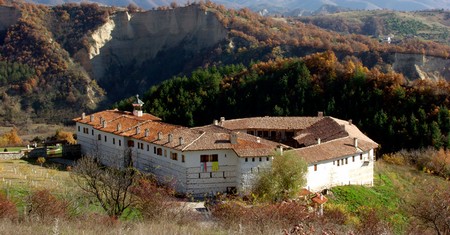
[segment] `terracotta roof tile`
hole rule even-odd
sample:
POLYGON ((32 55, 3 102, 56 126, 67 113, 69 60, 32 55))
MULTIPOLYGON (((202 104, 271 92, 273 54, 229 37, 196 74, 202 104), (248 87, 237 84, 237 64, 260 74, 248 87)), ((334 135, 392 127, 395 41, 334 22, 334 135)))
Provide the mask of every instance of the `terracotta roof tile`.
POLYGON ((339 124, 333 119, 329 117, 326 117, 301 131, 294 139, 297 141, 300 146, 308 146, 317 144, 319 137, 321 141, 321 143, 336 139, 348 136, 350 135, 345 131, 345 127, 339 124))
POLYGON ((208 126, 192 128, 192 130, 202 131, 204 134, 187 148, 185 150, 189 151, 198 150, 228 149, 234 150, 239 157, 260 157, 273 155, 277 148, 280 144, 250 135, 245 133, 235 132, 219 126, 212 125, 208 125, 208 126), (237 137, 237 141, 236 144, 232 144, 230 138, 233 133, 235 133, 237 137))
POLYGON ((323 118, 324 117, 271 117, 268 116, 264 117, 256 117, 237 119, 227 120, 220 122, 221 126, 231 130, 258 129, 263 129, 296 130, 301 130, 306 128, 310 126, 323 118))
POLYGON ((337 158, 345 156, 353 155, 362 151, 367 151, 374 148, 379 146, 374 142, 370 142, 363 140, 358 140, 358 148, 355 148, 354 143, 354 139, 350 137, 346 137, 311 146, 293 150, 291 150, 299 156, 304 158, 308 163, 313 163, 337 158))
POLYGON ((231 144, 230 137, 232 131, 222 127, 211 125, 202 127, 190 128, 169 124, 159 121, 160 119, 152 115, 146 114, 142 117, 133 116, 131 112, 123 112, 115 110, 109 110, 100 112, 94 114, 94 120, 90 122, 90 116, 86 116, 84 119, 78 118, 73 120, 90 125, 97 129, 106 132, 128 137, 147 142, 179 150, 188 151, 226 149, 230 149, 236 152, 239 157, 253 157, 270 156, 275 152, 276 148, 280 144, 250 135, 237 132, 237 144, 231 144), (105 120, 106 124, 104 128, 100 120, 105 120), (161 138, 158 138, 158 133, 161 133, 161 138), (144 135, 148 129, 148 136, 144 135), (169 141, 169 135, 171 135, 171 141, 169 141), (120 128, 117 127, 120 123, 120 128))

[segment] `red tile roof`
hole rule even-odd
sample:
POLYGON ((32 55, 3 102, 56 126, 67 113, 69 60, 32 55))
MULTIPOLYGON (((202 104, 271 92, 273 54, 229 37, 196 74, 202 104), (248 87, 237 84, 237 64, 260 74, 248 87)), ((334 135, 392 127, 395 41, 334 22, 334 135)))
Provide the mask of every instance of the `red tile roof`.
POLYGON ((358 140, 358 148, 355 148, 354 143, 354 139, 350 137, 346 137, 334 140, 323 143, 310 146, 293 150, 291 150, 299 156, 304 158, 308 163, 314 163, 327 160, 338 158, 345 156, 354 155, 358 153, 368 151, 371 149, 377 148, 378 144, 364 140, 358 140))
POLYGON ((344 137, 349 136, 345 129, 344 125, 340 125, 333 119, 329 117, 326 117, 301 131, 294 139, 297 141, 300 146, 308 146, 318 144, 318 140, 320 137, 321 143, 336 139, 344 137))
POLYGON ((239 157, 263 157, 272 155, 276 151, 276 147, 280 144, 243 133, 237 132, 237 144, 230 143, 230 138, 232 131, 218 126, 211 125, 202 127, 190 128, 164 123, 160 119, 150 114, 145 114, 141 117, 138 117, 129 112, 123 112, 115 110, 108 110, 93 114, 94 120, 90 122, 90 116, 86 116, 84 119, 80 118, 73 119, 74 121, 90 125, 99 130, 117 135, 129 137, 139 140, 183 151, 213 150, 224 149, 234 150, 239 157), (105 126, 100 122, 105 121, 105 126), (169 142, 169 135, 172 137, 169 142), (146 130, 148 132, 146 137, 146 130), (159 134, 161 138, 158 138, 159 134))
POLYGON ((225 128, 219 126, 211 125, 206 126, 193 128, 191 129, 194 130, 202 131, 204 134, 190 145, 184 149, 185 151, 202 150, 227 149, 230 149, 236 152, 239 157, 263 157, 273 155, 280 144, 244 133, 238 132, 234 132, 225 128), (237 141, 235 144, 231 143, 231 135, 235 133, 237 137, 237 141))
POLYGON ((220 125, 228 129, 233 130, 252 130, 250 129, 271 130, 275 129, 282 130, 301 130, 306 128, 310 126, 323 118, 324 117, 271 117, 267 116, 265 117, 255 117, 238 119, 226 120, 220 123, 220 125))

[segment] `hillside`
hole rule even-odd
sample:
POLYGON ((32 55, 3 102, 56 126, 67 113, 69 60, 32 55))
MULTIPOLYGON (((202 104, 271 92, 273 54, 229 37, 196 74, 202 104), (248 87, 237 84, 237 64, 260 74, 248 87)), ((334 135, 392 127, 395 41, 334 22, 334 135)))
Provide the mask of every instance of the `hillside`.
POLYGON ((436 79, 447 77, 449 71, 445 70, 449 62, 445 59, 448 55, 449 47, 441 44, 413 39, 403 40, 395 45, 380 42, 372 38, 354 34, 346 35, 328 31, 312 25, 279 18, 263 17, 247 9, 235 10, 209 2, 182 7, 166 8, 149 11, 140 11, 134 8, 126 9, 99 6, 95 4, 68 4, 52 7, 22 3, 7 4, 0 7, 0 80, 1 115, 0 122, 4 125, 18 125, 33 122, 66 122, 83 111, 87 112, 108 106, 114 102, 147 90, 153 85, 177 75, 188 75, 197 68, 215 65, 241 64, 248 65, 257 61, 270 61, 278 58, 304 56, 312 53, 333 50, 340 59, 355 55, 367 68, 379 67, 383 72, 400 71, 409 79, 436 79))
MULTIPOLYGON (((135 213, 119 220, 108 218, 95 202, 96 200, 80 190, 73 180, 73 173, 58 169, 50 163, 44 167, 21 160, 0 160, 0 171, 4 179, 0 182, 0 199, 3 205, 0 223, 0 234, 9 234, 13 231, 17 234, 50 234, 54 233, 71 234, 118 234, 126 232, 128 234, 142 234, 150 231, 157 234, 236 234, 243 231, 254 234, 277 234, 299 222, 295 214, 303 215, 298 211, 275 204, 271 205, 255 205, 256 210, 252 214, 251 207, 247 206, 247 214, 237 211, 232 211, 243 216, 238 218, 234 217, 218 220, 204 217, 197 212, 176 213, 172 218, 166 213, 157 214, 156 218, 137 218, 135 213), (38 201, 40 207, 34 208, 39 214, 30 209, 30 195, 36 195, 39 190, 48 190, 53 196, 42 198, 38 201), (4 194, 17 208, 19 220, 8 221, 7 201, 3 197, 4 194), (68 208, 66 216, 57 209, 62 201, 68 208), (285 227, 279 224, 281 219, 296 220, 285 227), (281 218, 273 216, 274 212, 282 213, 286 216, 281 218), (236 220, 240 225, 234 224, 236 220), (46 210, 38 208, 50 208, 46 210)), ((373 187, 355 186, 344 186, 332 188, 332 195, 325 195, 330 199, 325 205, 324 216, 319 219, 311 214, 301 220, 304 224, 315 227, 317 232, 311 234, 322 234, 321 231, 327 231, 337 234, 365 234, 369 231, 379 235, 383 231, 391 231, 395 234, 436 234, 434 226, 427 215, 438 215, 434 222, 440 229, 444 228, 442 217, 450 212, 445 210, 445 204, 449 199, 450 182, 414 169, 410 166, 392 165, 380 160, 376 162, 374 175, 375 179, 373 187), (441 201, 444 207, 439 207, 441 201)), ((168 204, 169 197, 159 199, 158 203, 175 210, 174 204, 168 204)), ((243 200, 228 199, 230 204, 243 205, 243 200)))
MULTIPOLYGON (((381 1, 373 0, 362 0, 358 1, 346 0, 309 0, 305 1, 285 0, 270 1, 266 0, 241 0, 237 1, 225 0, 213 0, 214 3, 222 4, 231 8, 242 8, 247 7, 254 11, 260 11, 265 9, 270 14, 283 14, 287 15, 310 14, 319 11, 321 8, 329 6, 339 9, 366 10, 371 10, 388 9, 402 11, 412 11, 430 9, 450 9, 450 2, 443 0, 425 0, 421 1, 413 0, 396 0, 392 1, 386 0, 381 1)), ((95 0, 95 2, 111 6, 127 6, 130 4, 135 4, 140 7, 146 9, 150 9, 162 6, 169 6, 172 1, 166 0, 138 0, 134 1, 126 0, 115 1, 103 0, 95 0)), ((74 2, 75 1, 60 0, 30 0, 30 2, 53 5, 60 4, 67 2, 74 2)), ((186 0, 178 0, 177 3, 181 5, 191 1, 186 0)))
POLYGON ((450 12, 441 10, 406 12, 402 12, 382 10, 364 11, 342 12, 333 14, 317 16, 301 17, 297 18, 300 22, 313 24, 322 28, 345 34, 361 34, 375 37, 381 40, 389 36, 392 40, 392 43, 397 43, 408 38, 418 38, 422 40, 429 40, 441 43, 449 44, 450 25, 448 20, 450 16, 450 12))

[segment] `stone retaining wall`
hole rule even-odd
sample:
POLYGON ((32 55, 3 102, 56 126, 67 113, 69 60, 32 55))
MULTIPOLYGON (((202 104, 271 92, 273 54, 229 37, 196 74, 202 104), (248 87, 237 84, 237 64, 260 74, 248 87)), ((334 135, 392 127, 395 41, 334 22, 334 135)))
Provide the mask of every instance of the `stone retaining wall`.
POLYGON ((6 160, 19 159, 23 157, 25 155, 21 152, 0 152, 0 160, 6 160))

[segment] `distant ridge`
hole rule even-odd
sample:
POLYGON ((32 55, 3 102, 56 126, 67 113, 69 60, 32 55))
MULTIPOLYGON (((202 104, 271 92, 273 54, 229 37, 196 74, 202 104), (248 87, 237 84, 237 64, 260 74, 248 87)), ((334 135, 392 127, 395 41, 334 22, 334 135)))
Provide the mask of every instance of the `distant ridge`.
MULTIPOLYGON (((368 10, 387 9, 401 11, 411 11, 435 9, 450 9, 450 0, 361 0, 305 0, 301 1, 295 0, 212 0, 212 2, 234 8, 242 8, 247 7, 254 11, 261 11, 265 9, 271 14, 299 15, 299 13, 303 15, 310 15, 319 10, 324 6, 333 7, 337 9, 368 10)), ((115 6, 127 6, 130 4, 135 4, 144 9, 150 9, 162 6, 169 6, 171 2, 175 2, 179 5, 183 5, 189 2, 196 2, 189 0, 92 0, 88 2, 95 2, 106 5, 115 6)), ((31 2, 49 5, 56 5, 68 2, 81 2, 81 0, 31 0, 31 2)))

